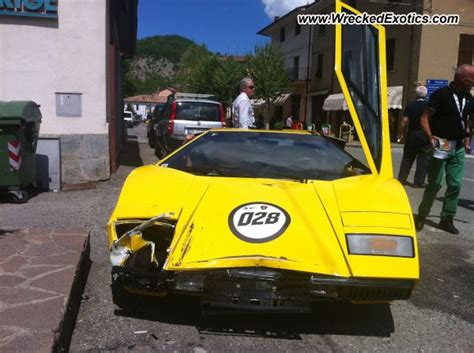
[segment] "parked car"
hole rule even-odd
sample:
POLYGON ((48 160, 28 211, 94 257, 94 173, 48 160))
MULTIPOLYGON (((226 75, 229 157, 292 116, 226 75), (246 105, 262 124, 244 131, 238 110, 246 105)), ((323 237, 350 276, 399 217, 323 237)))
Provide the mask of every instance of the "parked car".
POLYGON ((134 120, 133 113, 130 111, 124 111, 123 114, 123 119, 125 124, 127 128, 132 128, 134 125, 134 120))
POLYGON ((323 300, 332 301, 382 302, 408 298, 417 282, 419 273, 415 231, 409 201, 402 185, 389 176, 376 174, 326 137, 303 131, 284 131, 219 129, 205 132, 156 164, 136 169, 126 180, 117 205, 108 224, 113 296, 115 304, 126 310, 145 302, 137 293, 158 297, 168 295, 188 295, 201 297, 203 308, 302 312, 309 311, 311 302, 323 300))
MULTIPOLYGON (((361 143, 364 162, 358 160, 342 149, 344 141, 302 130, 269 131, 265 130, 215 129, 204 132, 154 165, 140 167, 128 176, 107 226, 112 274, 112 291, 114 303, 124 309, 143 304, 143 294, 157 302, 160 297, 185 295, 199 297, 202 310, 240 310, 264 312, 307 312, 313 301, 380 303, 409 298, 419 279, 419 256, 412 212, 405 189, 393 176, 390 141, 384 44, 385 36, 381 26, 336 26, 336 73, 361 143)), ((177 135, 180 107, 189 118, 187 100, 181 106, 175 101, 168 109, 167 127, 172 122, 170 136, 177 135)), ((190 131, 199 127, 186 122, 178 129, 190 131)), ((343 11, 339 2, 338 12, 343 11)))
POLYGON ((221 128, 225 127, 225 116, 223 107, 221 103, 207 99, 177 98, 170 96, 155 124, 155 152, 158 157, 162 158, 183 144, 187 135, 198 135, 203 132, 212 128, 221 128))
POLYGON ((166 103, 157 103, 153 109, 152 113, 147 116, 147 136, 150 147, 154 148, 156 143, 155 125, 160 118, 160 114, 162 114, 162 110, 165 104, 166 103))

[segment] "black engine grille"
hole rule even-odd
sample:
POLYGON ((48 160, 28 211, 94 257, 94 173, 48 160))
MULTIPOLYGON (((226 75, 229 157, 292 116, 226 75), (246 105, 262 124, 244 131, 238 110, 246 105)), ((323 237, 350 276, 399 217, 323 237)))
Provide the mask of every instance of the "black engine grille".
POLYGON ((341 286, 339 289, 339 298, 344 299, 356 301, 381 301, 402 300, 407 299, 411 296, 412 288, 379 288, 375 287, 355 286, 341 286))

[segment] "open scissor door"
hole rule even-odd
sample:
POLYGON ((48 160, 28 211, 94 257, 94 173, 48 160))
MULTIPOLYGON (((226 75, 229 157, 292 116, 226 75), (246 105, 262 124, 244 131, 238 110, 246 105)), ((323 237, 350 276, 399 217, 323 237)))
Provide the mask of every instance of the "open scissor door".
MULTIPOLYGON (((390 147, 389 122, 387 104, 387 87, 385 41, 385 29, 379 25, 348 25, 336 24, 335 63, 335 70, 365 155, 370 168, 373 174, 377 174, 389 178, 393 177, 390 147)), ((337 0, 336 5, 336 12, 343 12, 360 15, 360 12, 337 0)))

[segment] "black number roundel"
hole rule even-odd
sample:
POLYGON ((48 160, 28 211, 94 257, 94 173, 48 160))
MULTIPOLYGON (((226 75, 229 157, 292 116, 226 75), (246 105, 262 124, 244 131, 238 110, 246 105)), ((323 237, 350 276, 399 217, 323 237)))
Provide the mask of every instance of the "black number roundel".
POLYGON ((248 242, 257 243, 267 242, 277 238, 286 230, 291 221, 288 213, 280 207, 273 204, 262 202, 257 202, 253 203, 249 203, 236 207, 230 214, 228 218, 229 227, 233 233, 240 239, 248 242))

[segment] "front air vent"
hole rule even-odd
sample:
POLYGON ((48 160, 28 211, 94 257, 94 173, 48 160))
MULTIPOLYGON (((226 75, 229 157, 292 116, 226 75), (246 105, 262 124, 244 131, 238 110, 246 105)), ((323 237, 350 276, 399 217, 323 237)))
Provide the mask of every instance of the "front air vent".
POLYGON ((371 300, 375 301, 398 300, 402 300, 407 299, 410 297, 412 290, 411 288, 379 288, 375 287, 355 286, 341 286, 339 296, 340 294, 340 298, 357 301, 359 300, 364 301, 371 300))

